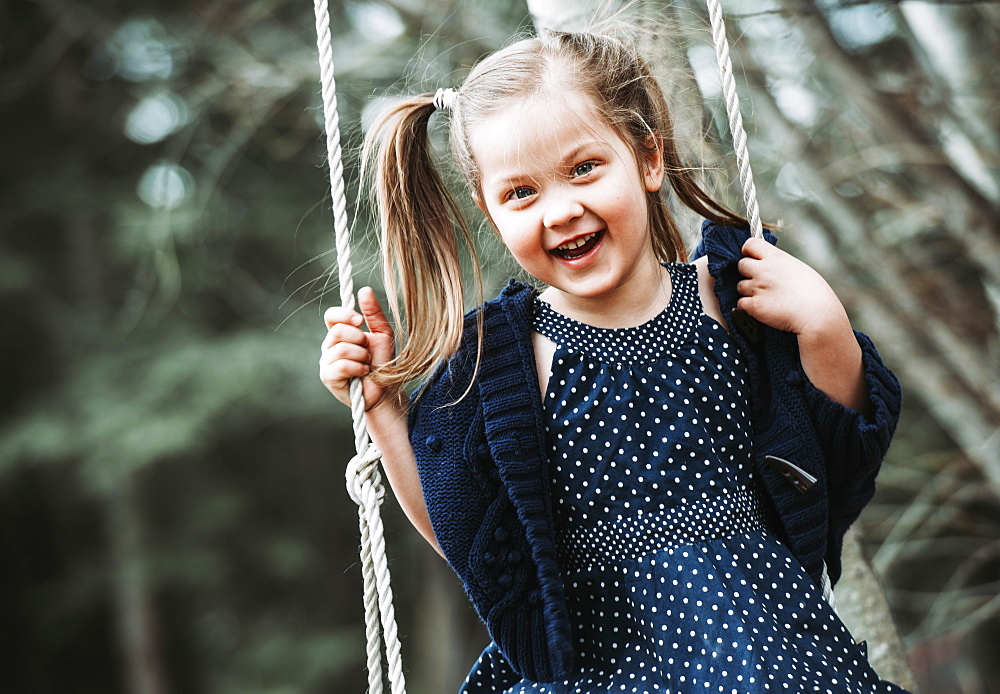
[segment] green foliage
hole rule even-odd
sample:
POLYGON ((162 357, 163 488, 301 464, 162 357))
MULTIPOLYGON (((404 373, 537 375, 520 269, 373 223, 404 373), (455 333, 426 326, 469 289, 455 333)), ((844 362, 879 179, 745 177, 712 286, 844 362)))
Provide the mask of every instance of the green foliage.
MULTIPOLYGON (((361 691, 364 680, 356 512, 343 487, 343 466, 352 453, 349 413, 326 393, 316 378, 323 307, 336 302, 336 284, 326 274, 334 263, 312 6, 284 0, 196 5, 80 3, 24 3, 0 9, 0 107, 4 115, 5 155, 0 161, 0 300, 3 309, 0 444, 0 529, 6 560, 0 590, 17 597, 5 615, 11 637, 0 640, 3 691, 122 692, 139 676, 177 692, 361 691), (122 646, 139 637, 156 656, 143 666, 122 646)), ((356 152, 362 108, 374 90, 391 91, 406 70, 427 89, 497 45, 522 17, 523 9, 482 1, 416 13, 382 3, 334 3, 332 8, 349 196, 356 198, 356 152), (473 15, 495 32, 439 60, 437 46, 452 43, 473 15)), ((355 241, 358 283, 371 283, 378 261, 362 214, 355 241)))
MULTIPOLYGON (((363 691, 364 644, 355 510, 343 488, 343 465, 353 452, 348 414, 315 379, 324 306, 336 303, 328 193, 311 3, 288 0, 174 3, 49 0, 0 6, 0 103, 4 140, 0 179, 0 534, 4 559, 0 591, 15 598, 0 610, 0 691, 37 693, 124 692, 138 668, 123 623, 135 618, 154 655, 144 675, 179 693, 363 691)), ((752 105, 751 148, 765 212, 785 217, 848 302, 879 340, 927 408, 913 404, 867 524, 887 540, 875 563, 923 595, 937 595, 933 575, 958 562, 927 562, 928 547, 950 558, 960 551, 945 538, 969 531, 996 503, 959 490, 974 486, 977 434, 995 423, 996 335, 995 222, 997 143, 987 114, 995 113, 996 73, 989 61, 1000 17, 984 3, 946 9, 926 3, 942 46, 905 33, 905 14, 920 2, 819 12, 813 3, 782 2, 727 5, 742 39, 736 49, 752 105), (835 63, 796 31, 818 11, 851 51, 835 63), (914 128, 888 128, 863 109, 883 104, 914 128), (923 455, 953 446, 950 435, 969 454, 923 455), (926 149, 936 137, 952 148, 926 149)), ((491 1, 406 3, 387 1, 334 2, 332 25, 348 196, 357 199, 357 150, 364 110, 374 96, 457 85, 465 68, 531 23, 522 4, 491 1)), ((415 617, 424 604, 465 603, 458 587, 424 568, 427 552, 390 505, 387 520, 406 650, 426 635, 413 633, 423 623, 449 654, 477 650, 485 638, 468 609, 450 620, 415 617)), ((995 605, 977 593, 995 577, 995 541, 976 541, 952 588, 962 601, 903 610, 919 637, 938 640, 955 620, 995 626, 995 605)), ((677 124, 686 145, 712 167, 725 159, 703 138, 702 123, 725 123, 720 104, 685 76, 672 96, 694 102, 677 124)), ((666 32, 695 60, 709 41, 694 5, 650 3, 656 17, 675 16, 686 31, 666 32)), ((513 266, 491 231, 483 229, 479 243, 488 294, 507 278, 513 266)), ((355 236, 356 282, 377 284, 378 255, 363 212, 355 236)), ((447 661, 443 682, 458 682, 469 662, 465 652, 447 661)))
POLYGON ((221 336, 171 335, 144 349, 99 352, 88 356, 60 387, 58 396, 38 405, 9 426, 0 440, 0 465, 8 467, 17 461, 80 458, 85 481, 94 492, 113 494, 123 476, 132 475, 141 467, 173 457, 197 453, 215 438, 219 426, 232 429, 279 411, 284 416, 303 410, 303 398, 309 399, 302 382, 303 365, 309 362, 302 341, 246 329, 221 336))
POLYGON ((239 679, 228 682, 219 690, 225 694, 239 694, 250 691, 272 694, 289 694, 300 691, 304 687, 310 689, 316 688, 330 681, 330 676, 335 674, 347 664, 345 655, 364 635, 356 632, 349 633, 285 634, 269 629, 238 655, 240 669, 248 674, 239 679))

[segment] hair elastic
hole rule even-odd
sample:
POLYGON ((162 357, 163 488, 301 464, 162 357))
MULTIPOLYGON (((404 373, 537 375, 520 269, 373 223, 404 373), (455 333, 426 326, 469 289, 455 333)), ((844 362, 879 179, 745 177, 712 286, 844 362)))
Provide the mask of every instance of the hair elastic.
POLYGON ((458 92, 451 88, 439 88, 436 92, 433 100, 433 104, 437 110, 438 109, 451 110, 454 106, 458 96, 458 92))

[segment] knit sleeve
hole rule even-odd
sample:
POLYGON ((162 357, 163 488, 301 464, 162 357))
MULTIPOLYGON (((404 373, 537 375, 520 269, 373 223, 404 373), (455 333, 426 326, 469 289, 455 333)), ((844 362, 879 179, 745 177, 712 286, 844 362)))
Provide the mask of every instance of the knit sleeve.
POLYGON ((868 416, 833 401, 824 393, 805 379, 805 399, 820 441, 827 467, 830 511, 829 537, 839 540, 873 496, 876 476, 890 443, 899 417, 901 405, 901 389, 896 377, 883 362, 870 339, 862 333, 856 332, 856 337, 862 350, 863 372, 872 409, 868 416))

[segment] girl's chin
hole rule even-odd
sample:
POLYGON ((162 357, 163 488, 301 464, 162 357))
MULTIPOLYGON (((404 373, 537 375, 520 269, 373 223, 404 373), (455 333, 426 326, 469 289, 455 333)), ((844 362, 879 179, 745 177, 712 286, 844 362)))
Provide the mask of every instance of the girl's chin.
POLYGON ((566 281, 548 285, 553 289, 564 295, 571 300, 591 300, 606 299, 620 288, 613 282, 594 280, 596 281, 566 281))

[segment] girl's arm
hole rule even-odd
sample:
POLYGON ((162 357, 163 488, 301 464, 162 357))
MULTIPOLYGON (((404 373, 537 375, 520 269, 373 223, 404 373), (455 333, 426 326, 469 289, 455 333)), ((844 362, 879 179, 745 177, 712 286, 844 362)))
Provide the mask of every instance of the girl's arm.
POLYGON ((372 368, 389 361, 394 355, 394 333, 372 290, 367 287, 359 291, 358 300, 362 314, 340 307, 329 308, 324 316, 328 332, 323 342, 320 363, 320 379, 338 400, 349 406, 349 380, 362 377, 368 427, 373 442, 382 454, 382 464, 394 493, 408 519, 432 546, 441 553, 430 523, 419 479, 414 452, 409 437, 407 418, 409 402, 403 389, 389 390, 366 378, 372 368), (369 332, 361 330, 361 324, 366 322, 369 332))
POLYGON ((762 239, 751 238, 743 246, 743 256, 737 267, 745 279, 739 282, 737 288, 741 296, 736 305, 766 326, 797 334, 802 367, 810 382, 835 402, 866 415, 872 410, 862 363, 862 353, 845 310, 836 295, 824 279, 808 265, 762 239))

